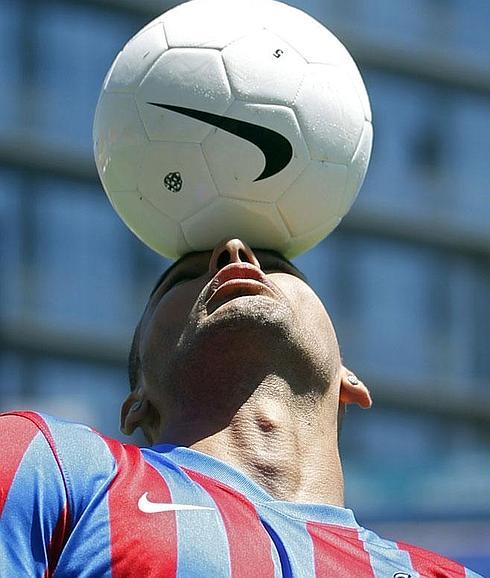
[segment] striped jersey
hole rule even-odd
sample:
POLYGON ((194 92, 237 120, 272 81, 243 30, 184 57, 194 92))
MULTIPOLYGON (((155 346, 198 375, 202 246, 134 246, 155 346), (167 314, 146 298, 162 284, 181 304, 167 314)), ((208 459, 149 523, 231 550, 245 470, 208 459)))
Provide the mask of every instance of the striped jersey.
POLYGON ((104 437, 88 427, 70 423, 32 412, 2 414, 0 421, 0 577, 11 577, 216 578, 478 578, 477 574, 439 555, 402 543, 385 540, 358 525, 351 510, 327 505, 296 503, 276 500, 244 474, 219 460, 184 447, 161 445, 143 449, 104 437))

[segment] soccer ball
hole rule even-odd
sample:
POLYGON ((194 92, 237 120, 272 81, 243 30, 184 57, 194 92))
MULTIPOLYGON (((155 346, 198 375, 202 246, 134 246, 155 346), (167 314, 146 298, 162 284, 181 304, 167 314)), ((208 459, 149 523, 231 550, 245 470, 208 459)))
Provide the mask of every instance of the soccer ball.
POLYGON ((255 248, 273 249, 291 258, 311 248, 334 229, 353 204, 366 173, 372 145, 372 124, 368 97, 358 69, 343 45, 324 27, 302 11, 273 0, 192 0, 163 14, 140 31, 120 52, 106 77, 97 106, 94 127, 94 145, 97 168, 106 193, 119 216, 142 241, 164 256, 176 258, 188 252, 212 249, 224 237, 239 237, 255 248))

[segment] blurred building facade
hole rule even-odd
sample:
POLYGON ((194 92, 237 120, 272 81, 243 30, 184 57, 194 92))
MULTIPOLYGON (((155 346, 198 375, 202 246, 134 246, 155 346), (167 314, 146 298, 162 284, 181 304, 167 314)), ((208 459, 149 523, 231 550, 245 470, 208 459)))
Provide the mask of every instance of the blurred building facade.
MULTIPOLYGON (((299 0, 294 3, 322 21, 344 41, 360 65, 372 101, 376 142, 369 175, 353 209, 336 232, 298 261, 330 311, 341 342, 344 360, 371 388, 376 404, 372 412, 349 411, 342 436, 348 506, 356 510, 359 520, 396 537, 438 549, 490 575, 490 189, 490 4, 485 0, 299 0)), ((97 180, 92 155, 91 129, 94 110, 103 77, 119 49, 141 26, 170 6, 168 2, 133 0, 0 0, 0 60, 3 82, 0 99, 0 410, 31 408, 87 423, 117 438, 119 405, 127 387, 126 358, 132 333, 154 281, 168 263, 138 242, 114 214, 97 180)))

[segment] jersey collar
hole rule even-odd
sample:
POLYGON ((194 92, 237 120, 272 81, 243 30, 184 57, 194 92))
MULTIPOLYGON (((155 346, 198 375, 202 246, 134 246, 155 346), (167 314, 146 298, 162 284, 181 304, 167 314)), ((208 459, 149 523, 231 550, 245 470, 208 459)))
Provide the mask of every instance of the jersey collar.
POLYGON ((325 504, 294 502, 276 500, 259 485, 241 471, 214 457, 185 447, 168 444, 159 444, 148 450, 157 452, 175 464, 201 473, 231 487, 241 493, 255 505, 274 510, 282 514, 299 520, 340 525, 345 527, 360 528, 351 509, 325 504))

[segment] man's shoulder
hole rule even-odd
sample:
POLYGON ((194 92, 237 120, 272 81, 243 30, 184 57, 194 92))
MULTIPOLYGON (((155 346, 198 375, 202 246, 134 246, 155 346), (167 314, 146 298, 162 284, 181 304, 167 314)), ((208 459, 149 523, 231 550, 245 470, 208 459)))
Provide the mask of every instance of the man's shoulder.
POLYGON ((83 439, 85 442, 99 438, 104 438, 98 432, 86 425, 58 418, 41 412, 23 410, 21 411, 11 411, 0 414, 0 429, 4 434, 9 433, 9 439, 14 443, 18 436, 24 436, 29 432, 32 434, 41 434, 55 454, 58 443, 68 441, 75 442, 83 439))
POLYGON ((59 418, 35 411, 14 411, 0 414, 0 437, 3 441, 1 448, 3 456, 16 454, 17 459, 22 459, 31 445, 35 443, 43 451, 30 452, 31 459, 36 455, 40 460, 44 455, 46 462, 50 461, 49 455, 54 456, 56 462, 64 477, 68 480, 74 477, 85 477, 96 469, 100 472, 105 470, 108 476, 114 469, 114 449, 122 444, 116 440, 105 437, 89 426, 59 418))
POLYGON ((398 578, 408 578, 412 576, 411 572, 415 572, 419 575, 429 578, 481 578, 480 575, 470 570, 463 565, 434 551, 429 550, 422 547, 401 541, 393 541, 380 537, 373 532, 364 529, 366 547, 372 557, 387 558, 386 551, 388 550, 399 553, 396 555, 405 557, 407 564, 407 570, 394 575, 398 578))
POLYGON ((467 568, 462 564, 434 551, 430 550, 411 544, 403 542, 398 542, 398 547, 408 553, 413 564, 416 568, 420 575, 435 576, 435 577, 442 576, 450 578, 481 578, 480 575, 467 568))

